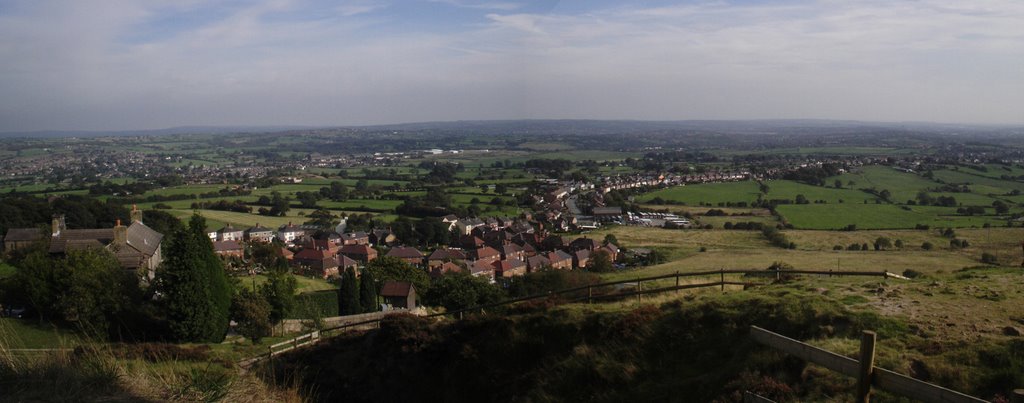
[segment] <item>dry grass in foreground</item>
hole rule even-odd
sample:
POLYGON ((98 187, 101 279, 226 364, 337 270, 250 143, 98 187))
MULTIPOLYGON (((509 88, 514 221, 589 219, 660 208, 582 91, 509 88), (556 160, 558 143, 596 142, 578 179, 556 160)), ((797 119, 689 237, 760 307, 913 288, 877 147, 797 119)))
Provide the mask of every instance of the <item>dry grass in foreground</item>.
POLYGON ((296 402, 303 401, 296 389, 270 387, 253 374, 241 371, 229 361, 220 360, 210 355, 208 346, 186 347, 169 344, 116 345, 93 342, 84 343, 73 349, 38 349, 29 351, 9 348, 11 344, 4 340, 0 340, 0 401, 39 401, 56 402, 89 401, 129 402, 198 401, 265 402, 296 402))

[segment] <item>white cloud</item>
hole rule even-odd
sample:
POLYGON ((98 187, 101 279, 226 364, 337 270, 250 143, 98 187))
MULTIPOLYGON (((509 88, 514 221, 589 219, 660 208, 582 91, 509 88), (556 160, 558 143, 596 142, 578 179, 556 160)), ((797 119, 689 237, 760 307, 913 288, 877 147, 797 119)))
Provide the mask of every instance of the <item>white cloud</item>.
POLYGON ((485 10, 511 11, 519 9, 523 7, 523 4, 511 2, 485 1, 453 0, 428 0, 431 2, 445 4, 457 7, 485 10))
POLYGON ((796 117, 984 122, 1024 122, 1019 106, 1024 100, 1024 80, 1018 79, 1024 60, 1024 3, 1000 0, 964 3, 942 0, 911 2, 823 2, 728 6, 717 2, 654 8, 618 6, 573 14, 528 14, 512 8, 480 12, 480 20, 465 22, 469 29, 406 27, 406 22, 372 12, 383 3, 359 2, 301 19, 278 17, 302 12, 305 1, 254 2, 244 7, 223 6, 224 17, 145 41, 125 41, 138 25, 171 8, 178 11, 207 7, 207 3, 144 5, 132 1, 58 5, 27 2, 17 14, 0 15, 0 60, 0 130, 163 127, 187 124, 358 124, 426 120, 506 118, 622 118, 655 119, 796 117))

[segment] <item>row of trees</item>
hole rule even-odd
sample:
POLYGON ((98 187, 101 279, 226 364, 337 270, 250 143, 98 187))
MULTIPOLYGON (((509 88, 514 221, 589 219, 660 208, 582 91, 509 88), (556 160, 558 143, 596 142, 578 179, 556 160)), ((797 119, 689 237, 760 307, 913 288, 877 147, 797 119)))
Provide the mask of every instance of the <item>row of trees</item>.
POLYGON ((350 315, 362 313, 379 311, 380 308, 377 296, 378 294, 378 285, 374 280, 373 271, 365 270, 358 279, 355 272, 350 266, 344 273, 341 278, 339 293, 339 312, 343 315, 350 315))

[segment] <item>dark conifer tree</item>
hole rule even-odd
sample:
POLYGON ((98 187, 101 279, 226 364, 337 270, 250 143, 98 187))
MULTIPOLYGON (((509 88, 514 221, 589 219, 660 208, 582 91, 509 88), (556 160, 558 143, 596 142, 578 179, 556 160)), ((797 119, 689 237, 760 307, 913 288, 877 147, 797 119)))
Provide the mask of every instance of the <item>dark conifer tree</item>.
POLYGON ((376 285, 372 273, 364 270, 360 279, 360 304, 364 312, 375 312, 381 309, 377 300, 377 294, 376 285))
POLYGON ((183 341, 205 341, 218 342, 222 340, 227 331, 232 293, 222 264, 213 251, 212 244, 205 232, 205 220, 200 216, 194 214, 187 229, 178 231, 171 235, 165 253, 165 258, 157 281, 173 338, 183 341))
POLYGON ((345 271, 341 281, 339 300, 340 307, 339 312, 343 315, 350 315, 362 313, 362 308, 360 304, 360 299, 357 281, 354 270, 350 268, 345 271))

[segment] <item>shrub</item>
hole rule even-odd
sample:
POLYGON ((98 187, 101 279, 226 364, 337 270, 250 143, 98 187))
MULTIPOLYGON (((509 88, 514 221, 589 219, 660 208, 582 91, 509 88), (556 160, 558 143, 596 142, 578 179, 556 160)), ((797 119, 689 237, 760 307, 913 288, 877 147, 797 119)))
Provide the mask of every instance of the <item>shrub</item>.
POLYGON ((953 249, 959 249, 966 248, 970 246, 968 241, 961 239, 955 238, 950 240, 950 248, 953 249))
POLYGON ((796 246, 796 244, 792 242, 782 233, 776 228, 770 227, 766 227, 762 229, 762 233, 771 244, 777 247, 789 249, 794 249, 796 246))
POLYGON ((922 243, 921 248, 924 250, 929 251, 934 249, 934 245, 930 242, 926 241, 922 243))
POLYGON ((998 265, 998 258, 993 254, 986 252, 982 254, 981 261, 986 264, 998 265))
POLYGON ((295 303, 295 309, 289 316, 293 318, 306 319, 313 319, 316 313, 323 317, 339 316, 339 303, 338 292, 335 290, 326 290, 324 291, 310 292, 297 295, 295 303))

